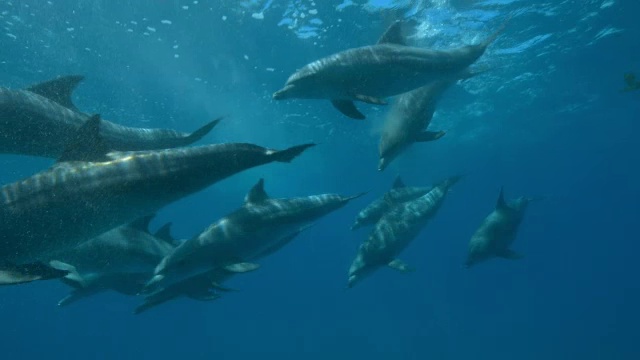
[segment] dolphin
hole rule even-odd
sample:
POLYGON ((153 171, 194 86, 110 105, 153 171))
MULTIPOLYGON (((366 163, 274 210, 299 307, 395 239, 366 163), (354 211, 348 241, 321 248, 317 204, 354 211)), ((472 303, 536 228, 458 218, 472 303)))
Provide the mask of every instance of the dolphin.
MULTIPOLYGON (((26 89, 16 90, 0 87, 0 153, 17 154, 55 158, 59 157, 78 129, 89 119, 90 115, 80 112, 71 101, 73 91, 84 77, 74 75, 62 77, 32 86, 26 89)), ((215 127, 221 119, 216 119, 190 134, 184 133, 169 129, 151 129, 127 127, 103 120, 99 132, 111 151, 133 151, 162 149, 186 146, 198 141, 215 127)))
POLYGON ((410 243, 440 208, 450 187, 454 185, 461 178, 457 176, 448 179, 435 186, 431 191, 419 198, 400 204, 381 218, 375 226, 368 238, 360 247, 357 255, 350 267, 348 277, 348 288, 352 287, 366 276, 383 266, 387 266, 402 272, 409 272, 413 270, 411 267, 397 257, 410 243))
POLYGON ((355 230, 361 227, 377 223, 380 218, 398 204, 413 200, 422 196, 429 192, 434 187, 407 187, 402 180, 400 176, 397 176, 390 190, 384 194, 384 196, 374 201, 358 213, 353 225, 351 226, 351 230, 355 230))
POLYGON ((474 234, 469 243, 468 256, 464 266, 469 267, 478 263, 489 259, 493 257, 499 257, 507 259, 519 259, 523 256, 509 249, 511 245, 515 240, 519 226, 523 218, 528 204, 539 198, 520 197, 507 203, 504 198, 504 191, 501 187, 495 210, 488 215, 474 234))
POLYGON ((93 116, 79 131, 77 136, 54 166, 23 180, 0 187, 0 284, 14 284, 61 276, 60 272, 48 272, 52 268, 42 263, 52 253, 72 248, 87 240, 116 227, 152 213, 173 202, 244 170, 273 162, 289 162, 314 144, 305 144, 282 150, 276 150, 245 143, 230 143, 186 148, 129 152, 107 152, 107 148, 100 136, 100 116, 93 116))
POLYGON ((638 90, 640 90, 640 81, 636 81, 636 75, 632 73, 625 73, 624 76, 625 84, 625 88, 620 92, 628 92, 638 90))
POLYGON ((484 71, 473 72, 466 68, 460 73, 448 78, 437 80, 419 88, 403 94, 398 98, 385 120, 379 146, 379 163, 378 170, 382 171, 399 155, 415 142, 426 142, 436 140, 445 135, 445 131, 426 131, 433 117, 438 102, 449 87, 459 80, 466 80, 484 71))
POLYGON ((385 98, 401 94, 425 85, 430 82, 453 76, 465 69, 481 57, 487 48, 502 31, 505 25, 481 43, 447 50, 435 50, 407 46, 402 31, 402 21, 395 21, 379 40, 377 44, 345 50, 307 64, 289 77, 283 88, 273 93, 273 99, 278 100, 295 98, 302 99, 329 99, 335 108, 348 117, 355 119, 366 118, 354 105, 354 100, 371 104, 382 105, 386 104, 385 98))
POLYGON ((350 201, 364 194, 347 197, 336 194, 326 194, 292 198, 271 199, 264 190, 264 180, 260 179, 245 197, 245 203, 239 208, 211 225, 199 235, 184 242, 160 262, 156 269, 153 277, 148 284, 145 292, 149 294, 189 278, 220 268, 233 272, 245 272, 247 268, 256 268, 246 263, 260 256, 269 253, 289 242, 303 229, 316 220, 344 206, 350 201))
POLYGON ((51 255, 50 266, 69 273, 60 280, 75 289, 57 304, 61 306, 65 306, 83 298, 108 290, 114 290, 126 295, 135 295, 140 292, 147 279, 151 276, 155 267, 160 260, 174 249, 177 243, 170 235, 170 223, 164 225, 153 235, 149 229, 149 223, 156 214, 153 214, 113 229, 82 243, 74 248, 51 255))

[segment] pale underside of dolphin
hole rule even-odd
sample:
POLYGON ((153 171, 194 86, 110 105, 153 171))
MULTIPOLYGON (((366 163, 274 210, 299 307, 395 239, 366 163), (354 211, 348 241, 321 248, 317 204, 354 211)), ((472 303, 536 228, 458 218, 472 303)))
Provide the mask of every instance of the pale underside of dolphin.
MULTIPOLYGON (((76 132, 90 117, 76 108, 71 99, 73 91, 84 77, 75 75, 62 77, 32 86, 23 90, 14 90, 0 87, 0 153, 17 154, 58 158, 76 132)), ((173 148, 189 145, 199 140, 211 131, 217 124, 219 120, 214 120, 192 133, 184 133, 169 129, 140 128, 128 127, 103 120, 99 130, 110 151, 135 151, 173 148)))
POLYGON ((271 254, 290 242, 313 222, 346 205, 349 201, 362 195, 347 197, 336 194, 326 194, 295 198, 274 199, 269 197, 264 190, 264 183, 262 178, 247 195, 243 206, 214 223, 199 235, 181 244, 159 264, 146 292, 152 295, 191 278, 222 269, 233 272, 244 272, 258 266, 248 267, 247 263, 271 254))
POLYGON ((456 176, 441 182, 426 194, 416 199, 399 204, 381 218, 377 223, 367 239, 360 247, 357 255, 350 267, 348 278, 348 287, 352 287, 358 282, 381 267, 387 266, 402 272, 409 272, 413 269, 397 257, 414 239, 431 218, 435 216, 442 205, 450 187, 459 181, 460 177, 456 176))
POLYGON ((155 212, 159 209, 183 197, 201 190, 221 180, 247 169, 273 162, 289 162, 314 144, 299 145, 280 151, 251 144, 231 143, 176 149, 133 152, 106 152, 107 148, 100 136, 100 118, 94 115, 78 132, 78 136, 61 157, 61 161, 49 169, 23 180, 0 187, 0 284, 11 284, 37 280, 54 275, 43 274, 41 261, 45 261, 53 253, 72 248, 87 240, 116 227, 155 212))
POLYGON ((433 50, 407 46, 402 33, 402 23, 396 20, 375 45, 349 49, 312 62, 291 75, 283 88, 272 95, 275 100, 294 98, 305 99, 328 99, 343 114, 354 119, 366 118, 355 106, 353 101, 359 101, 377 105, 386 104, 385 98, 401 94, 425 85, 430 82, 450 77, 471 65, 480 57, 503 29, 504 25, 495 33, 479 44, 446 50, 433 50))

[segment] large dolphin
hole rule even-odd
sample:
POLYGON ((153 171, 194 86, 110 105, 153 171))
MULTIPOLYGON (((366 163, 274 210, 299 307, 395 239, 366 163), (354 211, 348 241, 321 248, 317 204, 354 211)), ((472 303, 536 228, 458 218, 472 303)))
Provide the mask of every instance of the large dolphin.
POLYGON ((469 243, 468 256, 464 266, 468 267, 494 257, 499 257, 507 259, 519 259, 523 256, 511 250, 510 248, 516 237, 519 226, 524 216, 526 208, 530 202, 539 198, 520 197, 510 202, 505 202, 503 189, 501 188, 495 209, 492 213, 488 215, 474 234, 469 243))
MULTIPOLYGON (((0 153, 20 154, 55 158, 59 157, 78 129, 89 119, 90 115, 80 112, 73 104, 71 98, 72 92, 83 78, 82 76, 67 76, 35 85, 23 90, 14 90, 0 87, 0 153)), ((101 124, 100 133, 111 151, 133 151, 163 149, 190 145, 204 136, 220 121, 216 119, 190 134, 184 133, 169 129, 151 129, 127 127, 103 120, 101 124)))
POLYGON ((383 266, 388 266, 399 271, 407 272, 412 270, 409 266, 397 257, 410 243, 437 212, 441 206, 450 187, 458 181, 461 177, 452 177, 435 186, 431 191, 419 198, 398 205, 379 220, 369 237, 360 247, 357 255, 350 267, 348 277, 348 287, 352 287, 366 276, 383 266))
POLYGON ((483 55, 487 47, 493 42, 505 26, 479 44, 444 50, 433 50, 406 46, 402 32, 402 23, 396 20, 375 45, 349 49, 315 61, 302 67, 289 77, 284 87, 273 94, 273 99, 277 100, 294 98, 311 99, 328 99, 342 114, 355 119, 366 118, 355 106, 353 101, 360 101, 372 104, 386 104, 385 98, 407 92, 422 86, 430 82, 453 76, 471 65, 483 55))
POLYGON ((304 228, 314 221, 346 205, 349 201, 362 195, 347 197, 336 194, 326 194, 303 197, 274 199, 269 197, 264 190, 264 181, 261 179, 246 196, 244 205, 211 225, 199 235, 183 243, 160 262, 155 271, 154 277, 149 281, 146 292, 150 294, 186 279, 221 268, 233 272, 246 272, 248 262, 262 255, 267 254, 289 242, 304 228))
POLYGON ((126 295, 135 295, 139 293, 150 276, 158 262, 173 250, 177 244, 170 234, 170 223, 163 226, 153 235, 149 230, 149 223, 154 215, 150 215, 111 230, 87 241, 70 250, 60 252, 52 255, 50 264, 55 268, 70 272, 61 280, 74 289, 71 293, 59 302, 58 306, 65 306, 83 298, 108 290, 114 290, 126 295))
POLYGON ((457 81, 467 79, 480 73, 466 69, 454 76, 437 80, 419 88, 403 94, 397 99, 385 120, 379 146, 379 163, 378 170, 382 171, 399 155, 415 142, 426 142, 436 140, 445 135, 445 131, 426 131, 433 117, 438 102, 447 89, 457 81))
POLYGON ((93 116, 78 132, 78 136, 63 155, 60 162, 49 169, 17 182, 0 187, 0 284, 12 284, 59 276, 59 273, 51 273, 40 263, 54 252, 72 248, 87 240, 116 227, 152 213, 171 203, 241 171, 272 162, 289 162, 313 144, 299 145, 280 151, 244 143, 230 143, 187 148, 134 152, 106 152, 107 147, 100 139, 100 116, 93 116), (85 147, 90 143, 91 149, 85 147))
POLYGON ((378 222, 382 216, 398 204, 418 198, 429 192, 434 187, 407 187, 398 175, 393 183, 392 188, 388 191, 380 198, 374 201, 358 213, 353 225, 351 226, 351 230, 355 230, 361 227, 369 225, 373 225, 378 222))

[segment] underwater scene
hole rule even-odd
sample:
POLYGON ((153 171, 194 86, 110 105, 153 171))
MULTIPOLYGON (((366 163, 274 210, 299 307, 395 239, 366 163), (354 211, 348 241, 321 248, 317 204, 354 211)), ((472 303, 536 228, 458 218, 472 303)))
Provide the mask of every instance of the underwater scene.
POLYGON ((0 358, 5 359, 373 359, 640 359, 640 284, 635 257, 640 237, 640 120, 640 2, 617 0, 0 0, 0 358))

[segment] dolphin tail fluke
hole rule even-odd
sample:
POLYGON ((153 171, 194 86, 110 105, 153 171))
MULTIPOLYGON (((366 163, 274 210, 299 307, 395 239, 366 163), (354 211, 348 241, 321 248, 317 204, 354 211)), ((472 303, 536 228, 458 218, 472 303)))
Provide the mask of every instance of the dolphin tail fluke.
POLYGON ((63 270, 59 270, 42 263, 33 263, 31 264, 24 264, 18 265, 6 264, 0 265, 0 285, 15 285, 34 281, 56 279, 61 278, 68 274, 68 272, 63 270))
POLYGON ((185 145, 189 145, 194 143, 198 141, 208 134, 214 127, 216 127, 223 118, 224 117, 220 117, 203 126, 192 133, 185 138, 185 145))
POLYGON ((506 28, 506 27, 515 14, 513 13, 507 16, 507 17, 496 31, 491 35, 482 43, 482 47, 485 48, 487 47, 497 39, 502 33, 506 28))
POLYGON ((364 196, 370 192, 369 189, 368 191, 364 191, 352 196, 346 197, 345 200, 347 202, 354 200, 363 196, 364 196))
POLYGON ((362 120, 367 117, 359 111, 356 107, 353 101, 347 100, 332 100, 331 102, 334 107, 344 115, 350 118, 358 120, 362 120))
POLYGON ((291 147, 287 149, 274 152, 271 156, 273 156, 274 160, 278 162, 283 162, 288 163, 290 162, 302 153, 307 149, 316 145, 317 144, 311 143, 307 143, 309 144, 305 144, 291 147))
POLYGON ((450 188, 451 187, 461 180, 464 176, 465 175, 457 175, 446 179, 443 183, 443 184, 446 188, 450 188))

